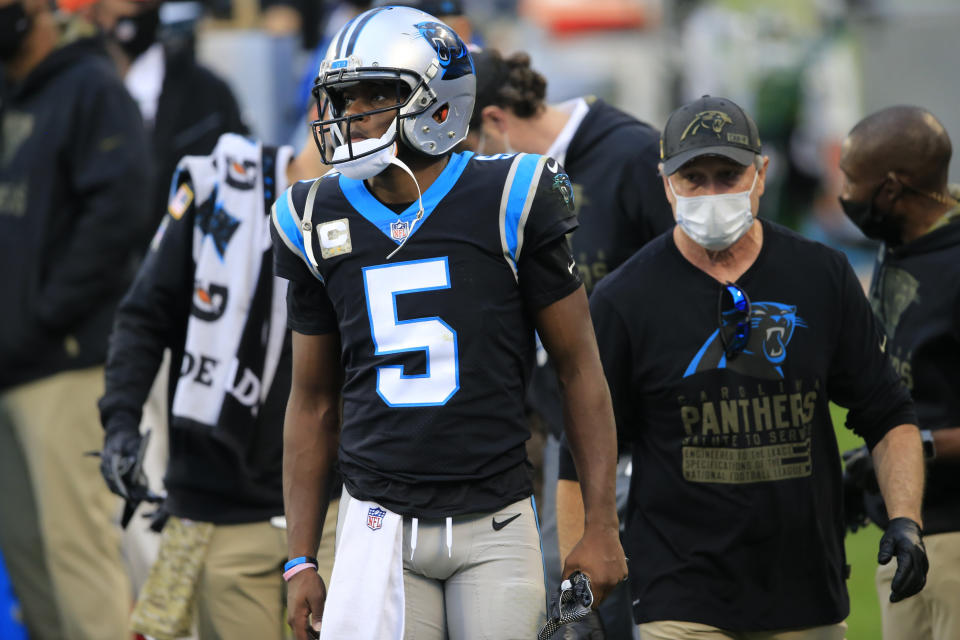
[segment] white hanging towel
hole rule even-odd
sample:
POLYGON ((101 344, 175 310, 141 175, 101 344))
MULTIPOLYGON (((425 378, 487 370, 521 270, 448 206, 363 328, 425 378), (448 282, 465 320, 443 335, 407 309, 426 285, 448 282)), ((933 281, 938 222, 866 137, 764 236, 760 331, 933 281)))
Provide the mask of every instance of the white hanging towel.
POLYGON ((337 540, 335 561, 322 619, 320 640, 402 640, 404 632, 404 605, 402 542, 403 536, 402 517, 374 503, 355 499, 344 490, 344 495, 349 501, 345 512, 346 516, 337 540))

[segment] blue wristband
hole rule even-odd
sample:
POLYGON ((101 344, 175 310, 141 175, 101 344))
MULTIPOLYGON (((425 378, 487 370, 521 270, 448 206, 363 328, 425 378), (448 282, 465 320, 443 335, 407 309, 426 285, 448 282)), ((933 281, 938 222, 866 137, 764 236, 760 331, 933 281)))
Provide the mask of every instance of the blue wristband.
POLYGON ((311 557, 302 556, 300 557, 294 558, 285 563, 284 568, 284 572, 298 565, 308 563, 318 566, 317 558, 311 557))

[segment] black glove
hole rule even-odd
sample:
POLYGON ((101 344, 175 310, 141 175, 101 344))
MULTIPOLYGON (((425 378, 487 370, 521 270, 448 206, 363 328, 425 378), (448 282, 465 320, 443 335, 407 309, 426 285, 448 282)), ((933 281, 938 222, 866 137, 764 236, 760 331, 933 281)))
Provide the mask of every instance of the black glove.
POLYGON ((576 622, 571 623, 563 627, 559 640, 606 640, 606 635, 601 618, 599 614, 596 610, 591 610, 586 617, 576 622))
POLYGON ((590 585, 590 580, 588 576, 579 571, 574 571, 569 577, 562 582, 554 598, 548 614, 548 619, 537 635, 538 640, 546 640, 550 638, 563 626, 580 621, 587 617, 590 613, 594 598, 590 585))
POLYGON ((111 491, 127 500, 142 500, 148 490, 139 473, 142 460, 141 450, 143 440, 139 432, 118 429, 113 431, 108 431, 105 437, 103 449, 100 455, 100 471, 111 491))
POLYGON ((120 524, 125 529, 141 501, 158 503, 162 501, 162 497, 150 492, 142 465, 150 434, 148 430, 142 438, 137 431, 121 429, 107 430, 103 450, 100 454, 100 467, 101 473, 111 491, 124 498, 125 502, 120 524))
POLYGON ((919 525, 910 518, 898 517, 891 520, 879 544, 878 562, 884 566, 895 556, 897 560, 897 569, 891 584, 890 602, 897 602, 918 593, 925 585, 928 568, 928 561, 922 538, 922 531, 919 525))
POLYGON ((876 494, 880 492, 872 457, 866 446, 865 446, 843 452, 844 470, 845 481, 849 478, 849 482, 864 491, 876 494))

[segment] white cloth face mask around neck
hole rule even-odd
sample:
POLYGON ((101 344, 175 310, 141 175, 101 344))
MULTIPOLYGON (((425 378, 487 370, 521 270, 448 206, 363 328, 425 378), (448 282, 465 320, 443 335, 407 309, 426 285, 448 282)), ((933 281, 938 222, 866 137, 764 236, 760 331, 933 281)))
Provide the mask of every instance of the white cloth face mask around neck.
POLYGON ((337 163, 336 161, 349 156, 349 147, 344 142, 338 126, 333 128, 334 134, 342 144, 334 150, 333 160, 337 170, 348 178, 356 180, 367 180, 378 175, 391 165, 396 165, 412 178, 418 193, 418 211, 406 235, 400 245, 388 255, 387 259, 392 258, 406 243, 411 236, 417 223, 421 221, 424 213, 422 193, 415 175, 407 165, 396 156, 399 142, 394 139, 397 125, 397 118, 391 124, 379 139, 370 138, 354 143, 352 147, 355 155, 386 145, 383 149, 362 157, 337 163))
POLYGON ((757 181, 758 171, 756 171, 751 188, 744 192, 687 197, 677 195, 668 176, 667 183, 676 200, 677 223, 686 234, 696 243, 706 249, 716 251, 726 249, 746 234, 754 220, 750 198, 757 181))
POLYGON ((395 139, 397 127, 397 121, 395 118, 380 138, 371 138, 362 140, 349 145, 345 141, 339 127, 331 127, 331 131, 341 144, 334 150, 332 161, 336 169, 348 178, 358 180, 366 180, 379 174, 392 164, 396 156, 398 143, 395 139), (355 156, 365 153, 382 146, 380 150, 365 156, 348 160, 351 146, 355 156))

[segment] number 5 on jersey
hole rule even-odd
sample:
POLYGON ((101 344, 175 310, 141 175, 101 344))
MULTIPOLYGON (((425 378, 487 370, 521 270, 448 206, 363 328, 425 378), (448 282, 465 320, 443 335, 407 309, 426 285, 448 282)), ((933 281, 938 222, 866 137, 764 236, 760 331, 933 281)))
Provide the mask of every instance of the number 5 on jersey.
POLYGON ((459 388, 459 370, 457 358, 457 333, 439 317, 398 320, 396 306, 396 296, 411 293, 451 288, 448 263, 445 257, 362 268, 368 314, 376 356, 415 351, 426 351, 426 370, 425 374, 405 375, 403 365, 387 365, 378 367, 377 392, 388 405, 400 407, 445 405, 459 388))

